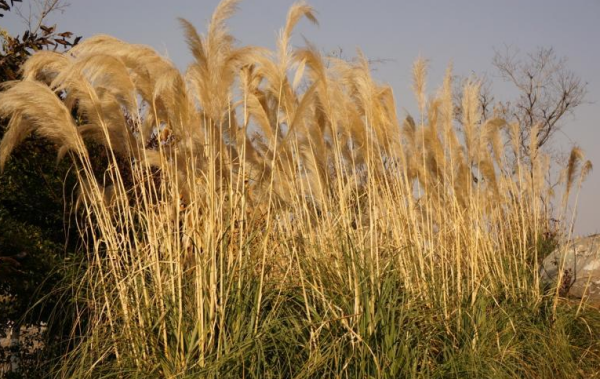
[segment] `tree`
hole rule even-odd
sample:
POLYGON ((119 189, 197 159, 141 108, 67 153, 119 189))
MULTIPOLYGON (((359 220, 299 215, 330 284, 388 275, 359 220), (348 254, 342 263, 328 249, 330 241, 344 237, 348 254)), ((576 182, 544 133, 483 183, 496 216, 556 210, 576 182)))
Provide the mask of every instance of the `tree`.
POLYGON ((507 47, 504 52, 497 51, 493 59, 493 64, 502 78, 513 85, 518 91, 518 97, 513 101, 502 104, 498 104, 504 116, 510 121, 517 121, 521 127, 521 144, 527 153, 532 130, 537 126, 537 147, 541 148, 549 143, 554 135, 563 126, 565 117, 571 114, 585 101, 587 84, 568 68, 566 58, 558 58, 552 48, 546 48, 542 47, 527 55, 524 61, 520 53, 507 47))
MULTIPOLYGON (((0 54, 0 81, 14 80, 18 79, 18 71, 21 65, 33 52, 45 49, 50 49, 54 50, 70 48, 78 43, 81 37, 74 37, 72 32, 67 31, 59 33, 56 29, 56 25, 50 26, 45 25, 45 21, 50 14, 59 11, 63 11, 68 4, 61 0, 34 0, 33 2, 36 6, 37 11, 30 10, 28 16, 25 16, 19 7, 14 7, 15 13, 22 18, 26 25, 26 29, 22 35, 12 36, 8 32, 0 27, 0 36, 2 44, 0 54)), ((5 0, 0 0, 0 9, 7 11, 12 9, 14 1, 9 6, 5 0)))

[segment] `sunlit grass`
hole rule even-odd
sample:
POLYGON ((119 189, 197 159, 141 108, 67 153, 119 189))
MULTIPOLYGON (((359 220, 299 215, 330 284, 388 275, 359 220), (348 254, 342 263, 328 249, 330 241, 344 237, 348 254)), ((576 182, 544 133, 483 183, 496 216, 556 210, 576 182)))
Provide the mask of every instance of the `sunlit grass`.
MULTIPOLYGON (((4 163, 13 147, 33 130, 55 142, 74 163, 79 185, 78 218, 85 260, 68 286, 74 300, 73 346, 55 367, 57 377, 329 377, 568 377, 598 372, 600 318, 596 310, 561 302, 556 291, 542 292, 538 272, 550 226, 552 191, 544 179, 550 161, 537 147, 534 130, 528 156, 523 156, 517 125, 479 117, 478 83, 469 83, 464 89, 460 124, 455 120, 450 69, 436 96, 425 94, 426 62, 415 63, 414 84, 421 116, 399 121, 391 88, 374 82, 364 56, 352 62, 322 57, 314 47, 292 49, 288 42, 294 26, 304 16, 314 21, 313 9, 301 3, 292 7, 274 53, 251 47, 236 47, 224 24, 235 8, 235 0, 220 3, 204 37, 183 20, 186 36, 195 60, 184 75, 151 49, 104 36, 91 37, 65 55, 37 52, 24 67, 24 81, 10 84, 0 95, 0 115, 13 117, 0 147, 0 163, 4 163), (98 143, 105 159, 97 159, 98 143)), ((580 185, 579 154, 565 175, 569 189, 580 185)))

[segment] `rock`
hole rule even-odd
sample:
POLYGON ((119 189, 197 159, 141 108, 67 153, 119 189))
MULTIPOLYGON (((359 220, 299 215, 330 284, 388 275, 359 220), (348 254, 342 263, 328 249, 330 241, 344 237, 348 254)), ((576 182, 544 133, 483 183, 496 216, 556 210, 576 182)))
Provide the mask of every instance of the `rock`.
POLYGON ((586 298, 589 302, 596 303, 600 303, 600 234, 590 235, 591 236, 577 238, 561 247, 557 249, 544 259, 540 271, 541 281, 548 287, 554 286, 561 271, 563 272, 560 288, 561 295, 567 295, 579 298, 586 298))

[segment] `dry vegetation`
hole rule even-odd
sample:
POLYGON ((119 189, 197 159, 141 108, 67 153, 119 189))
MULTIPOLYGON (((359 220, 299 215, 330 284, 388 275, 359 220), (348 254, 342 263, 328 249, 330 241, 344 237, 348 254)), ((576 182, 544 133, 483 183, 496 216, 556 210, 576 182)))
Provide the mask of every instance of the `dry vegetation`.
MULTIPOLYGON (((224 22, 235 11, 236 1, 226 0, 217 7, 204 36, 182 19, 187 41, 195 59, 184 74, 152 49, 102 35, 87 39, 66 54, 39 51, 23 66, 23 81, 8 83, 0 95, 0 115, 11 121, 0 147, 0 166, 5 164, 13 148, 33 132, 52 140, 59 147, 59 158, 71 159, 79 182, 78 220, 85 256, 80 275, 69 285, 78 319, 72 330, 72 348, 55 368, 57 377, 93 377, 116 372, 135 377, 351 377, 450 376, 539 377, 593 372, 579 358, 598 359, 599 345, 576 346, 566 330, 575 328, 593 342, 585 326, 585 307, 574 310, 560 302, 555 289, 544 293, 537 274, 550 226, 552 192, 545 179, 550 164, 531 132, 530 156, 522 157, 519 125, 497 119, 479 120, 478 83, 468 83, 463 92, 460 134, 454 116, 451 69, 434 97, 425 93, 426 65, 421 59, 414 65, 414 89, 422 117, 399 121, 392 89, 374 82, 364 56, 350 62, 322 56, 313 45, 294 50, 289 44, 293 28, 304 17, 316 23, 312 8, 302 3, 291 7, 274 52, 254 47, 237 47, 224 22), (106 157, 100 166, 94 156, 100 151, 106 157)), ((576 149, 565 176, 569 189, 576 191, 590 166, 576 149)))

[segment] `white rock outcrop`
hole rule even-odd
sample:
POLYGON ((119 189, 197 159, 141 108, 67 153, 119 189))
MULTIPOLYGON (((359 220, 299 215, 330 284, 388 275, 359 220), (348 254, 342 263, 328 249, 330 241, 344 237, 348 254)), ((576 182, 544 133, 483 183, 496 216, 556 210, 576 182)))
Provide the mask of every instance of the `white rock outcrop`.
POLYGON ((589 301, 595 303, 600 303, 600 234, 590 235, 591 236, 577 238, 561 247, 557 249, 545 258, 540 269, 540 273, 542 281, 546 286, 551 286, 556 285, 558 277, 562 271, 562 276, 560 286, 560 290, 563 295, 567 295, 579 298, 585 298, 589 301))

